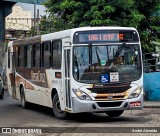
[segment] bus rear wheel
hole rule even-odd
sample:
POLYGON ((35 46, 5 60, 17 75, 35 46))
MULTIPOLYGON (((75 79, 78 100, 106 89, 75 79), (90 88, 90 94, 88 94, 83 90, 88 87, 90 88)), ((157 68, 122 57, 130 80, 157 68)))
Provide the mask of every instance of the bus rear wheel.
POLYGON ((22 108, 26 109, 28 104, 25 97, 24 88, 22 86, 21 91, 21 104, 22 108))
POLYGON ((121 115, 124 111, 125 110, 119 110, 115 111, 107 111, 106 114, 110 117, 117 117, 121 115))
POLYGON ((53 98, 53 112, 56 118, 61 119, 65 119, 67 117, 67 113, 66 112, 61 110, 60 103, 58 95, 59 94, 55 94, 53 98))

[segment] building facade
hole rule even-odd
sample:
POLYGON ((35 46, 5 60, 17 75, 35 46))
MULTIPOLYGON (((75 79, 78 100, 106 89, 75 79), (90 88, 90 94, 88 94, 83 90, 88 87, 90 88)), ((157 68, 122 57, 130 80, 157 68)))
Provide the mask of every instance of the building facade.
POLYGON ((12 13, 6 17, 6 39, 8 39, 21 38, 26 37, 27 34, 29 34, 31 29, 34 25, 33 22, 34 24, 34 18, 32 18, 32 12, 30 11, 26 11, 21 8, 23 7, 17 6, 13 6, 12 11, 12 13))

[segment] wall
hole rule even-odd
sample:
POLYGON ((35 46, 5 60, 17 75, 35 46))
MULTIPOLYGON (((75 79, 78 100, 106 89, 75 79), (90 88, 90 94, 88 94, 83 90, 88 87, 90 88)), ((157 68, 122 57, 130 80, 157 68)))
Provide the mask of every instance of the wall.
POLYGON ((32 15, 31 11, 25 11, 19 6, 13 6, 12 13, 6 17, 6 29, 17 30, 24 30, 28 31, 30 30, 32 25, 31 23, 31 19, 32 15))

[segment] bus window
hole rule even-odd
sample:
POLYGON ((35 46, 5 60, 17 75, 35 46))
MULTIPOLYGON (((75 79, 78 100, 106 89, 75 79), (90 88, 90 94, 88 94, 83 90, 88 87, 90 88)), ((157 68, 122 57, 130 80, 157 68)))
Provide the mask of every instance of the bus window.
POLYGON ((8 68, 10 68, 10 48, 8 48, 8 68))
POLYGON ((31 68, 31 47, 32 46, 28 45, 24 47, 24 61, 25 65, 24 63, 25 67, 30 68, 31 68))
POLYGON ((20 59, 19 57, 20 61, 20 67, 24 67, 24 47, 20 47, 20 59))
POLYGON ((33 45, 32 50, 32 66, 35 67, 39 67, 40 65, 40 44, 35 44, 37 45, 33 45))
POLYGON ((40 65, 40 44, 36 44, 38 45, 35 45, 36 50, 35 61, 36 59, 35 66, 35 67, 39 67, 40 65))
POLYGON ((16 47, 16 54, 15 52, 16 56, 16 62, 15 60, 16 64, 16 67, 19 67, 19 56, 20 50, 19 52, 20 48, 18 47, 16 47))
POLYGON ((16 66, 19 67, 23 67, 24 65, 24 54, 23 56, 24 48, 23 47, 19 48, 21 47, 16 47, 16 58, 17 62, 16 60, 16 66))
POLYGON ((62 52, 62 45, 61 41, 53 41, 52 46, 53 46, 52 50, 53 48, 53 53, 52 51, 53 55, 52 54, 53 57, 53 68, 56 69, 60 69, 61 67, 62 52))
POLYGON ((42 58, 41 56, 42 60, 42 67, 49 68, 51 65, 51 42, 49 41, 45 42, 42 44, 42 58))
POLYGON ((35 67, 36 65, 35 66, 36 62, 36 46, 34 46, 36 45, 32 46, 32 67, 35 67))

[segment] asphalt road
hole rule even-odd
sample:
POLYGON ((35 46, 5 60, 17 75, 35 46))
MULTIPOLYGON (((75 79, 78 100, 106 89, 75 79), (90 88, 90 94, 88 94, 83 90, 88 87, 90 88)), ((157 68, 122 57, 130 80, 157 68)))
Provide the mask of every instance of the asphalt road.
MULTIPOLYGON (((23 109, 22 110, 21 105, 19 100, 15 100, 11 98, 7 91, 6 90, 5 95, 5 96, 3 100, 0 99, 0 127, 5 128, 15 128, 17 129, 23 127, 28 130, 29 129, 37 129, 38 134, 41 130, 42 133, 44 133, 39 135, 45 135, 49 136, 54 134, 55 135, 65 135, 69 136, 74 134, 75 135, 84 135, 81 133, 86 133, 89 135, 98 135, 94 133, 100 133, 100 135, 106 135, 107 133, 105 132, 108 132, 110 136, 114 135, 114 136, 121 134, 119 133, 124 133, 123 136, 126 134, 131 133, 129 136, 133 134, 134 135, 135 135, 135 131, 141 131, 142 128, 153 129, 158 132, 152 132, 152 136, 155 135, 159 136, 160 132, 160 109, 158 108, 144 108, 144 110, 139 110, 125 111, 122 115, 122 116, 115 118, 111 118, 107 117, 107 115, 103 113, 99 113, 91 115, 92 116, 87 116, 84 114, 72 115, 66 120, 60 120, 55 118, 52 113, 52 109, 46 107, 40 106, 33 104, 30 105, 29 109, 23 109), (113 132, 117 133, 113 134, 113 132), (48 134, 44 134, 45 133, 49 133, 48 134)), ((151 132, 145 132, 145 136, 151 134, 151 132)), ((144 132, 138 132, 138 134, 144 134, 144 132)), ((0 136, 5 135, 0 133, 0 136)), ((36 134, 28 134, 31 135, 38 135, 36 134)), ((15 135, 20 135, 19 133, 15 135)), ((11 134, 6 134, 9 135, 11 134)))

